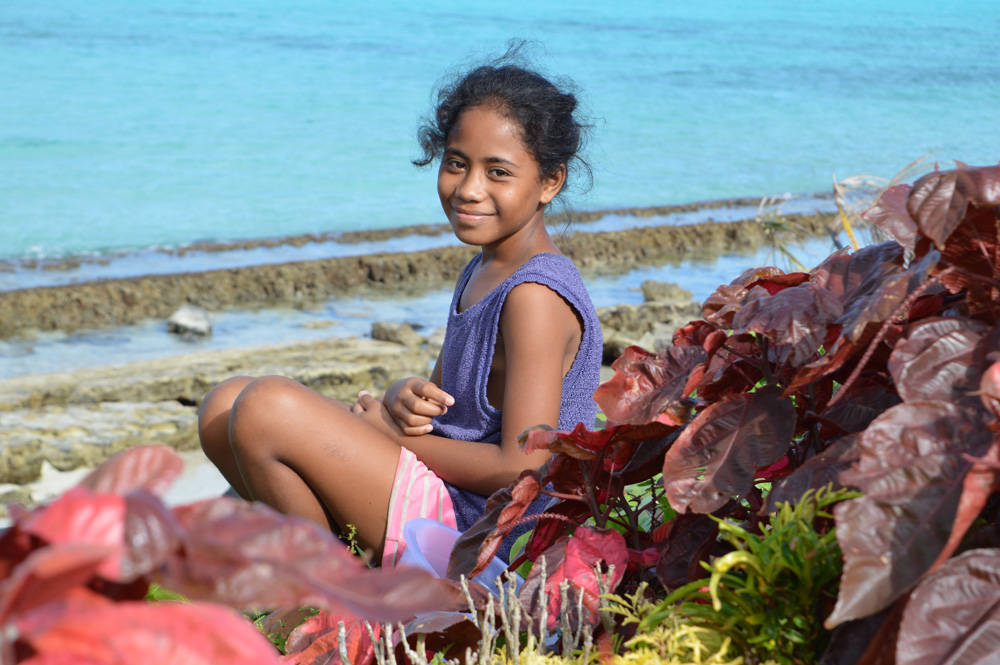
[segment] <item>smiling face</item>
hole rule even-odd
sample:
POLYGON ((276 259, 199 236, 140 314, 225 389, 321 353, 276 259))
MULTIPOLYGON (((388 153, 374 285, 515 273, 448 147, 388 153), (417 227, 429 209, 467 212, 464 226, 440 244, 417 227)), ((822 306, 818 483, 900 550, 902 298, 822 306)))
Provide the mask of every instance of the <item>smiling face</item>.
POLYGON ((438 176, 438 191, 443 208, 457 237, 466 244, 481 246, 485 253, 498 251, 504 247, 522 248, 541 238, 538 231, 548 240, 544 227, 544 208, 558 193, 564 180, 565 169, 543 179, 540 173, 538 163, 521 140, 521 129, 517 122, 488 107, 478 106, 463 111, 448 136, 438 176))

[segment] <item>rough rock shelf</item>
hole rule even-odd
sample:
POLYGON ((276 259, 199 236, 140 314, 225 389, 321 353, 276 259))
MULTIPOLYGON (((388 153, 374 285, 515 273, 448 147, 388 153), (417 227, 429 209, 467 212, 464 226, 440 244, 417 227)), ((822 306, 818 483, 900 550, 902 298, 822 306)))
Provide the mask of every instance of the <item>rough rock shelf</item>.
MULTIPOLYGON (((12 500, 31 505, 37 500, 28 484, 41 478, 44 463, 61 472, 92 466, 123 448, 146 443, 165 444, 183 452, 197 449, 197 408, 204 394, 218 382, 233 375, 287 375, 332 398, 353 402, 361 388, 378 393, 400 376, 427 375, 440 348, 443 329, 425 338, 404 325, 377 323, 372 333, 379 338, 334 338, 200 353, 66 373, 32 375, 0 381, 0 483, 16 486, 0 493, 0 505, 12 500)), ((673 329, 700 315, 700 306, 691 300, 691 294, 671 284, 647 283, 643 288, 647 301, 641 305, 624 305, 598 310, 605 338, 605 357, 610 362, 630 343, 656 350, 668 345, 673 329)))

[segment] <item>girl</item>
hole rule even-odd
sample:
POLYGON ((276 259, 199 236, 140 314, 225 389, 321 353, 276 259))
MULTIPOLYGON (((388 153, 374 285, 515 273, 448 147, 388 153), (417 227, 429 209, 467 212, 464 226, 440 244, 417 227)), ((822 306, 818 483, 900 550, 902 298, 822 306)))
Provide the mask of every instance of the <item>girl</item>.
MULTIPOLYGON (((559 194, 577 157, 583 127, 574 116, 577 100, 540 75, 502 61, 475 69, 439 92, 435 117, 418 131, 424 157, 414 163, 422 166, 440 158, 438 189, 441 204, 458 239, 482 249, 460 274, 449 314, 445 342, 429 379, 411 377, 394 382, 379 400, 363 390, 354 405, 334 401, 284 377, 234 377, 219 384, 205 397, 198 419, 203 450, 243 498, 265 502, 280 511, 306 517, 332 529, 355 524, 357 541, 386 565, 394 565, 404 549, 402 526, 409 517, 428 516, 464 531, 482 515, 488 495, 514 481, 524 469, 540 467, 549 458, 548 452, 522 453, 517 438, 527 428, 542 424, 566 431, 580 422, 592 426, 597 408, 591 397, 599 382, 602 342, 597 316, 575 265, 561 254, 544 227, 544 209, 559 194)), ((506 559, 513 541, 528 525, 508 537, 499 552, 506 559)), ((545 508, 542 497, 530 512, 545 508)))

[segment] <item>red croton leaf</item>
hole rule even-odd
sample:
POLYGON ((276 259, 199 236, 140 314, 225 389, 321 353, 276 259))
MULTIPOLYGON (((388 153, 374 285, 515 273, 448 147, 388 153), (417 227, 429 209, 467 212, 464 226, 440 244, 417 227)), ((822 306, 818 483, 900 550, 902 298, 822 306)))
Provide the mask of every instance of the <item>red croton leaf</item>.
MULTIPOLYGON (((292 630, 285 643, 286 655, 279 661, 284 665, 324 665, 341 662, 340 654, 339 623, 343 621, 345 641, 343 650, 352 665, 367 665, 375 661, 375 649, 364 620, 350 614, 320 612, 306 619, 292 630)), ((377 640, 381 630, 378 623, 370 627, 377 640)))
POLYGON ((47 547, 34 551, 15 568, 12 575, 0 582, 0 626, 4 626, 10 618, 64 597, 71 589, 85 585, 95 576, 101 565, 115 549, 105 545, 73 543, 47 547))
POLYGON ((780 503, 798 504, 807 491, 819 489, 833 483, 833 490, 842 487, 838 479, 840 473, 850 468, 860 455, 855 446, 858 435, 848 435, 837 440, 824 452, 808 458, 800 467, 773 486, 767 497, 767 512, 775 512, 780 503))
POLYGON ((532 533, 526 549, 527 558, 531 561, 536 561, 542 553, 579 524, 583 523, 591 514, 588 504, 582 501, 559 500, 555 505, 550 505, 541 516, 532 533))
POLYGON ((869 223, 886 233, 894 239, 902 246, 912 251, 916 243, 917 226, 907 210, 907 199, 912 187, 905 184, 899 184, 888 188, 881 194, 873 207, 863 213, 862 217, 869 223))
MULTIPOLYGON (((609 592, 613 592, 624 575, 628 558, 625 539, 618 531, 580 526, 572 536, 558 541, 543 553, 546 574, 545 587, 547 613, 548 617, 546 627, 551 630, 559 627, 560 617, 563 612, 567 613, 572 630, 576 631, 581 623, 592 625, 597 623, 600 591, 594 567, 599 564, 605 569, 615 566, 609 580, 609 592), (568 599, 569 607, 563 608, 560 593, 560 585, 563 580, 568 580, 570 584, 568 599), (582 616, 576 612, 577 601, 582 593, 582 616)), ((541 616, 541 565, 536 563, 517 596, 531 615, 537 627, 541 616)))
POLYGON ((932 240, 939 249, 944 247, 952 233, 962 221, 970 204, 980 208, 1000 206, 1000 166, 980 167, 967 167, 946 171, 935 171, 927 174, 914 182, 907 201, 907 210, 915 221, 920 233, 932 240))
POLYGON ((163 586, 191 598, 216 601, 242 609, 267 609, 294 604, 350 613, 375 621, 398 621, 418 613, 453 605, 459 600, 453 589, 428 573, 414 568, 383 570, 368 569, 329 531, 308 520, 279 513, 263 504, 225 498, 219 498, 175 508, 174 512, 183 529, 183 545, 176 556, 168 558, 157 579, 163 586))
MULTIPOLYGON (((403 626, 409 648, 416 650, 418 643, 418 636, 423 635, 425 640, 425 658, 429 658, 429 654, 440 654, 443 660, 464 658, 467 649, 478 652, 482 638, 481 628, 468 615, 458 612, 433 612, 416 618, 403 626)), ((395 650, 397 661, 401 663, 412 662, 405 657, 402 640, 401 639, 395 650)), ((351 660, 352 665, 356 662, 351 660)))
POLYGON ((707 298, 702 307, 704 317, 706 321, 725 329, 731 329, 733 318, 746 301, 746 297, 752 285, 759 281, 784 275, 784 271, 775 267, 761 267, 748 269, 728 285, 719 286, 714 293, 707 298))
POLYGON ((665 533, 658 534, 665 543, 656 568, 656 576, 669 593, 693 580, 704 576, 704 571, 700 566, 700 562, 707 561, 718 536, 719 531, 718 522, 707 515, 685 514, 678 516, 663 525, 665 533))
POLYGON ((485 570, 496 554, 504 538, 519 524, 532 502, 540 496, 542 486, 540 474, 535 470, 525 470, 517 481, 491 495, 486 504, 484 515, 469 529, 460 536, 453 547, 448 565, 447 578, 458 579, 462 574, 471 579, 485 570))
POLYGON ((856 465, 841 475, 842 483, 861 489, 865 496, 838 504, 834 510, 837 527, 837 538, 843 552, 844 568, 837 605, 825 624, 832 627, 846 621, 870 615, 886 607, 915 585, 931 566, 949 539, 954 524, 965 477, 972 464, 965 455, 982 455, 992 442, 990 434, 970 412, 948 402, 909 402, 894 407, 878 418, 865 430, 857 444, 861 456, 856 465))
POLYGON ((20 638, 38 654, 36 662, 60 662, 56 658, 74 659, 78 662, 112 665, 155 661, 183 665, 275 665, 279 663, 277 653, 267 639, 244 618, 235 614, 228 608, 207 604, 165 603, 150 604, 142 601, 92 606, 83 611, 62 613, 57 621, 50 624, 39 622, 32 625, 31 630, 22 630, 20 638))
POLYGON ((124 539, 125 516, 127 508, 125 497, 112 494, 96 494, 82 487, 73 487, 51 503, 37 508, 17 524, 17 528, 50 544, 85 543, 117 549, 122 548, 124 539))
POLYGON ((659 420, 668 424, 683 425, 691 406, 682 403, 689 374, 708 357, 705 350, 698 346, 671 347, 661 354, 651 354, 636 346, 627 348, 621 357, 613 363, 614 377, 597 388, 594 394, 595 400, 610 422, 640 425, 659 420))
MULTIPOLYGON (((938 279, 953 294, 961 294, 972 315, 981 315, 990 320, 996 320, 998 313, 997 275, 1000 271, 1000 207, 978 208, 970 204, 960 225, 953 231, 941 253, 939 268, 952 268, 947 272, 942 271, 938 279)), ((919 256, 930 247, 931 243, 925 240, 919 243, 916 252, 919 256)))
POLYGON ((801 366, 812 358, 827 336, 827 326, 843 314, 843 307, 837 298, 823 287, 809 282, 796 286, 782 289, 774 294, 751 300, 733 318, 733 333, 753 332, 764 336, 774 345, 777 363, 781 365, 787 363, 795 367, 801 366))
POLYGON ((896 662, 911 665, 936 665, 940 663, 1000 663, 1000 549, 975 549, 950 560, 929 576, 916 588, 905 608, 897 642, 896 662))
POLYGON ((755 287, 760 287, 764 289, 768 295, 773 296, 786 289, 798 286, 810 280, 810 274, 802 272, 795 272, 793 273, 782 274, 759 278, 758 280, 749 284, 747 288, 751 290, 755 287))
MULTIPOLYGON (((762 377, 759 358, 760 346, 751 334, 734 334, 726 338, 724 345, 713 353, 709 359, 705 368, 697 382, 689 381, 686 390, 696 390, 699 400, 710 403, 718 401, 728 396, 745 393, 751 390, 762 377)), ((692 372, 692 380, 699 378, 698 374, 692 372)))
POLYGON ((889 360, 888 367, 900 396, 906 401, 927 400, 960 401, 977 389, 983 368, 973 361, 977 345, 988 329, 985 324, 971 319, 959 318, 934 318, 921 321, 911 326, 905 340, 895 345, 889 360))
POLYGON ((824 287, 845 305, 860 297, 872 295, 886 277, 904 271, 904 248, 894 242, 885 242, 880 244, 865 247, 852 254, 842 252, 834 253, 812 270, 812 282, 824 287))
MULTIPOLYGON (((601 459, 599 463, 590 464, 590 476, 597 482, 597 476, 602 472, 627 475, 629 484, 644 480, 660 471, 660 464, 645 477, 640 477, 646 470, 649 459, 663 453, 672 440, 669 436, 677 428, 656 422, 640 425, 620 424, 593 431, 580 424, 570 432, 560 432, 544 426, 529 430, 522 436, 524 452, 529 453, 539 450, 547 450, 557 456, 548 467, 542 482, 567 487, 566 468, 557 458, 561 455, 585 462, 601 459)), ((574 482, 568 492, 581 494, 587 489, 583 483, 583 475, 573 472, 572 478, 580 481, 579 487, 574 482)))
POLYGON ((144 490, 161 497, 183 470, 183 459, 172 449, 165 446, 136 446, 113 456, 99 465, 80 482, 81 486, 98 493, 124 494, 136 490, 144 490))
POLYGON ((734 396, 707 408, 686 428, 666 454, 663 469, 663 483, 671 506, 680 513, 690 509, 698 513, 708 513, 716 510, 732 498, 743 499, 751 489, 758 470, 774 463, 787 453, 795 427, 795 410, 790 400, 780 398, 780 389, 765 386, 753 393, 734 396))
POLYGON ((845 307, 844 313, 837 322, 843 325, 842 338, 853 343, 857 343, 866 336, 868 326, 881 324, 894 314, 907 297, 923 285, 933 271, 940 257, 939 252, 931 251, 919 260, 914 262, 903 272, 882 277, 871 295, 857 295, 851 299, 845 307))
POLYGON ((671 343, 675 346, 700 346, 710 354, 726 339, 726 333, 717 327, 703 320, 695 320, 676 330, 673 335, 671 343))

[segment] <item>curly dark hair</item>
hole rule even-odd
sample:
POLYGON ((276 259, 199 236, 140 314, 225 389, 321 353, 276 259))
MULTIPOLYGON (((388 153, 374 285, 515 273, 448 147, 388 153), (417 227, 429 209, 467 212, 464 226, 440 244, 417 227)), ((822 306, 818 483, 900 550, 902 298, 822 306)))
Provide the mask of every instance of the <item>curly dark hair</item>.
POLYGON ((486 106, 517 122, 521 126, 523 143, 539 164, 541 177, 551 176, 565 165, 568 182, 571 172, 581 171, 590 179, 590 168, 579 154, 589 127, 574 116, 578 106, 577 97, 569 90, 571 84, 562 81, 563 90, 537 72, 510 62, 517 58, 521 45, 510 48, 506 54, 494 62, 477 67, 453 81, 442 85, 437 92, 437 105, 431 118, 424 121, 418 130, 418 140, 423 153, 423 157, 412 161, 416 166, 426 166, 442 156, 448 136, 462 113, 470 108, 486 106))

